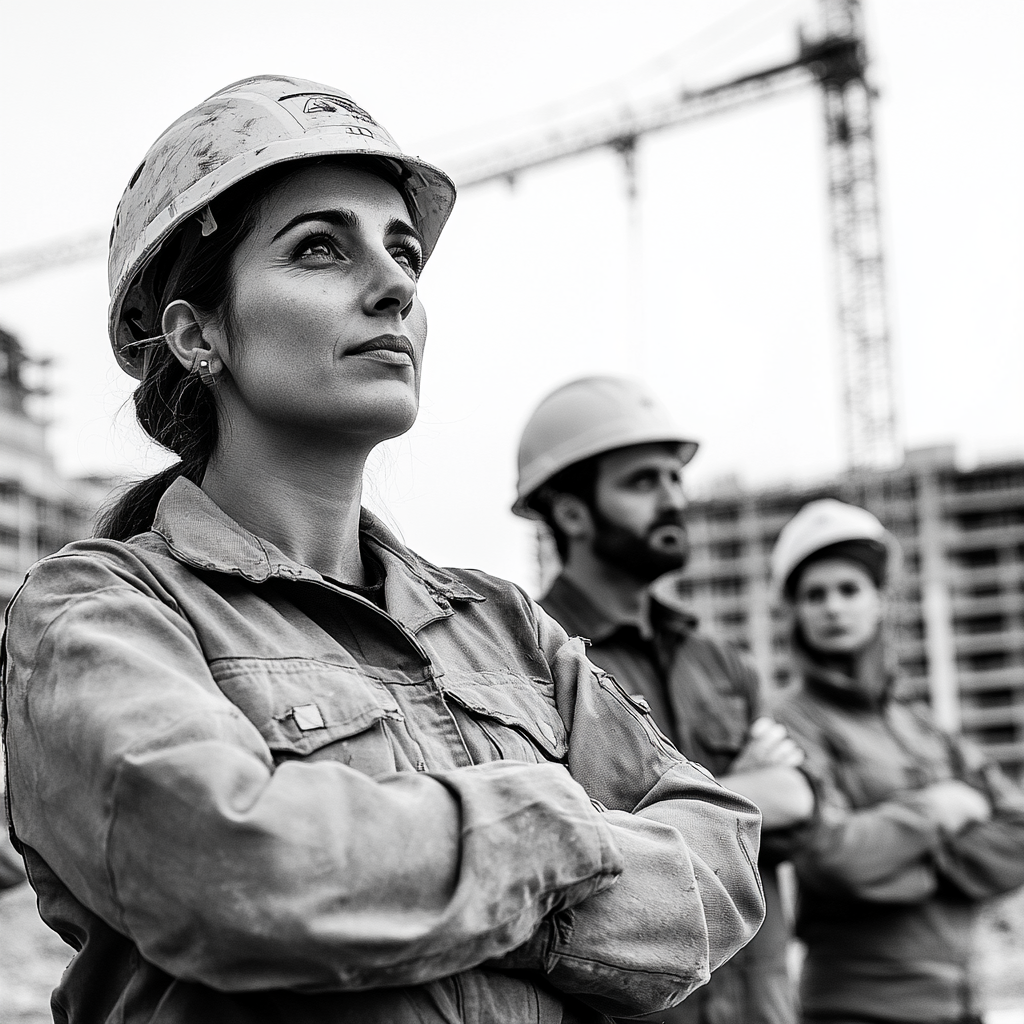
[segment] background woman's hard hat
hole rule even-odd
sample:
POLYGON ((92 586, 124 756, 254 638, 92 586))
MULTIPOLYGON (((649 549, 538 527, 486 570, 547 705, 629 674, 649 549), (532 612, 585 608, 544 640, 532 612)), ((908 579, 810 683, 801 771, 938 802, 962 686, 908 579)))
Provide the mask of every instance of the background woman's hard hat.
POLYGON ((135 172, 119 203, 111 235, 108 268, 110 296, 108 331, 118 362, 129 374, 140 378, 143 364, 137 338, 127 324, 128 318, 152 325, 156 312, 144 273, 169 237, 190 217, 201 215, 209 202, 251 174, 277 164, 320 156, 370 156, 393 161, 416 227, 423 237, 424 259, 429 257, 455 201, 455 185, 441 170, 403 152, 388 132, 344 92, 315 82, 283 76, 257 76, 228 85, 182 116, 161 134, 135 172))
POLYGON ((539 516, 528 504, 530 497, 544 484, 562 470, 589 457, 632 445, 660 442, 678 443, 683 464, 691 460, 698 447, 697 442, 684 437, 674 425, 667 411, 648 389, 637 381, 613 377, 590 377, 568 383, 547 396, 536 409, 524 429, 519 448, 517 498, 512 510, 518 515, 533 519, 539 516))
POLYGON ((833 499, 829 498, 809 502, 783 527, 771 555, 771 571, 773 587, 776 593, 781 596, 792 573, 810 556, 827 547, 849 541, 870 541, 882 545, 888 553, 888 562, 893 562, 898 554, 898 544, 892 535, 872 513, 862 508, 833 499))

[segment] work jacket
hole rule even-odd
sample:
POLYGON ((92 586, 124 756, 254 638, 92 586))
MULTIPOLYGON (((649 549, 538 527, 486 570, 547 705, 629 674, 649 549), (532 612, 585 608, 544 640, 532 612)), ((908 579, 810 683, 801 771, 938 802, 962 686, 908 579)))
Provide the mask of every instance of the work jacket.
POLYGON ((1004 893, 1024 883, 1024 795, 969 743, 936 728, 926 710, 894 698, 893 680, 881 686, 874 701, 853 687, 843 675, 802 658, 803 680, 777 707, 777 715, 803 747, 821 785, 822 814, 795 858, 800 890, 797 932, 808 946, 800 991, 805 1012, 815 1020, 858 1018, 932 1023, 970 1019, 979 1013, 971 970, 972 923, 979 901, 1004 893), (950 835, 932 817, 920 791, 930 784, 956 778, 984 792, 992 806, 992 818, 950 835))
MULTIPOLYGON (((718 775, 726 774, 747 741, 750 724, 766 712, 758 673, 738 650, 703 634, 679 592, 680 576, 673 574, 658 580, 646 595, 639 625, 618 623, 601 610, 569 579, 560 575, 539 603, 571 634, 587 638, 589 659, 611 674, 631 694, 644 700, 669 738, 687 756, 718 775)), ((766 903, 765 921, 751 943, 714 973, 709 984, 671 1012, 670 1019, 674 1024, 793 1024, 797 1012, 785 954, 790 935, 775 870, 799 841, 803 827, 763 832, 760 868, 766 903)))
POLYGON ((295 562, 227 517, 200 489, 180 478, 164 494, 151 531, 124 543, 102 540, 75 543, 35 565, 10 608, 6 637, 5 712, 11 818, 44 919, 78 951, 52 998, 56 1021, 260 1024, 495 1024, 600 1020, 603 1012, 650 1012, 678 1001, 750 938, 763 913, 756 860, 759 816, 753 805, 716 785, 664 741, 647 716, 514 586, 478 572, 435 568, 407 550, 367 513, 361 520, 362 549, 385 575, 383 607, 295 562))

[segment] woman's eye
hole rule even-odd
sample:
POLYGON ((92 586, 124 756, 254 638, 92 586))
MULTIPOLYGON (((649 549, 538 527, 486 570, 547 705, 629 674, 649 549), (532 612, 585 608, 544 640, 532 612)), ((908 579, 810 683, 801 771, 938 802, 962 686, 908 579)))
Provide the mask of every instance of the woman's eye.
POLYGON ((394 247, 390 250, 392 257, 414 280, 418 278, 422 269, 423 259, 421 251, 416 247, 404 245, 394 247))
POLYGON ((321 236, 310 239, 301 244, 296 253, 297 258, 313 261, 334 261, 340 256, 337 248, 331 240, 321 236))

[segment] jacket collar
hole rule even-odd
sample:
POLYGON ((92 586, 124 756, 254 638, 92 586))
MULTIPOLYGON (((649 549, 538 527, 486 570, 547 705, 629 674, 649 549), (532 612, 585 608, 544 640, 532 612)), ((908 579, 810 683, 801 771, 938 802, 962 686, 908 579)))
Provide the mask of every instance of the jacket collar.
POLYGON ((603 643, 620 629, 629 626, 635 627, 645 639, 652 639, 656 632, 666 632, 682 638, 697 629, 698 620, 686 607, 678 592, 677 581, 671 577, 663 577, 652 584, 645 594, 639 622, 626 622, 615 619, 591 600, 584 590, 562 573, 557 577, 540 603, 562 626, 569 634, 585 637, 595 643, 603 643))
MULTIPOLYGON (((170 485, 160 500, 152 528, 166 543, 173 557, 192 568, 240 576, 256 584, 275 578, 326 584, 320 573, 289 558, 274 545, 249 532, 225 514, 201 488, 181 476, 170 485)), ((390 615, 417 631, 428 622, 451 614, 451 600, 484 601, 484 597, 444 570, 429 563, 405 547, 372 513, 362 508, 360 518, 360 541, 370 547, 384 568, 386 604, 390 615)))
POLYGON ((833 704, 854 709, 877 711, 885 708, 893 697, 896 686, 896 674, 888 656, 887 645, 880 629, 869 645, 857 655, 826 655, 811 648, 804 637, 799 625, 795 623, 791 638, 791 647, 796 668, 804 680, 805 686, 833 704))

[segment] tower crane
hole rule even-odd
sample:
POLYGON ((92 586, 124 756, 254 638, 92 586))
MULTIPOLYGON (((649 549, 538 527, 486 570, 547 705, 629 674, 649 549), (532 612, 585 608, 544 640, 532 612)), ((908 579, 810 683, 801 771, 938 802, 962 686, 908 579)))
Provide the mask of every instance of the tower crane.
MULTIPOLYGON (((861 0, 820 0, 821 30, 810 37, 800 33, 794 59, 704 89, 680 91, 637 110, 565 126, 558 130, 468 156, 450 169, 461 191, 497 180, 512 181, 532 169, 606 147, 623 154, 631 195, 635 195, 634 158, 637 139, 649 133, 680 126, 817 83, 821 90, 825 120, 829 199, 844 396, 844 415, 848 464, 853 468, 894 466, 900 459, 893 388, 872 108, 875 93, 868 81, 861 0)), ((45 254, 33 251, 0 257, 0 282, 100 254, 105 246, 103 237, 95 233, 48 247, 45 254)))

